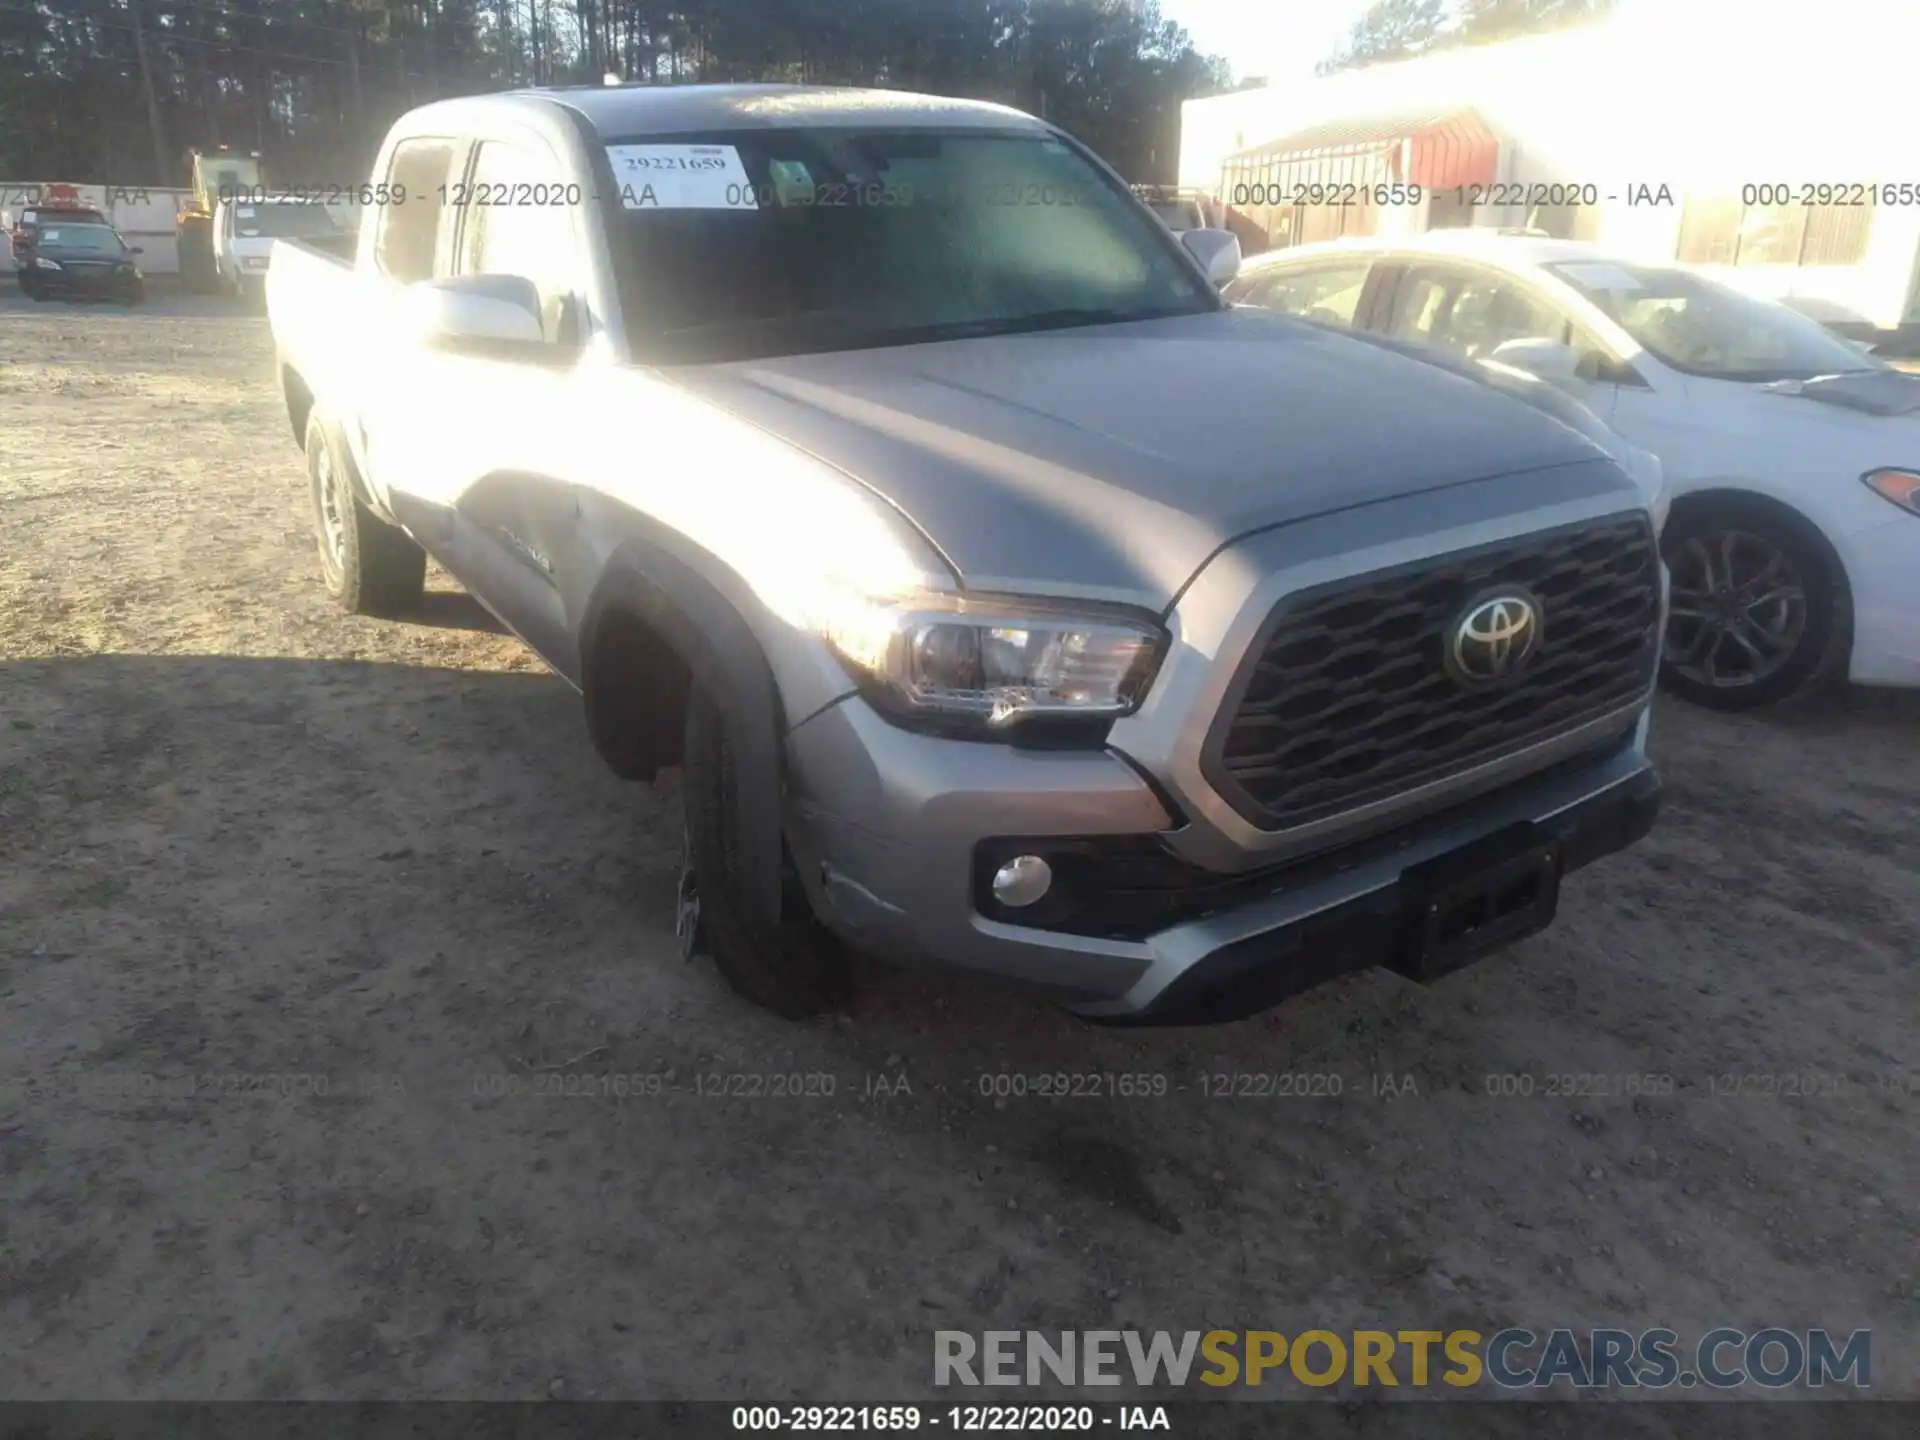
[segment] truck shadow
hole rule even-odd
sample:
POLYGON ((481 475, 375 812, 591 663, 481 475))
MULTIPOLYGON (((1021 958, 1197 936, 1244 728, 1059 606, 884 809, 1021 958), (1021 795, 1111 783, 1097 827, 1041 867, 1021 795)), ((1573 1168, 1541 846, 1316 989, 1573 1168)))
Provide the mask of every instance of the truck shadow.
MULTIPOLYGON (((1696 796, 1676 803, 1673 828, 1583 874, 1556 929, 1427 990, 1376 973, 1348 977, 1238 1026, 1106 1031, 973 980, 893 973, 843 1015, 794 1025, 750 1008, 675 950, 671 925, 681 825, 674 786, 613 785, 586 739, 577 696, 549 676, 323 660, 97 655, 0 662, 0 1046, 14 1075, 153 1081, 158 1093, 24 1107, 0 1095, 21 1194, 8 1233, 24 1268, 61 1278, 44 1320, 77 1336, 132 1289, 201 1317, 231 1314, 227 1258, 280 1296, 336 1278, 312 1303, 362 1324, 361 1296, 394 1297, 428 1347, 455 1344, 475 1295, 497 1296, 507 1340, 529 1343, 543 1304, 581 1318, 578 1335, 616 1333, 649 1308, 699 1331, 702 1300, 744 1275, 772 1276, 751 1302, 783 1338, 831 1336, 902 1386, 923 1373, 926 1331, 1019 1321, 1044 1329, 1261 1314, 1288 1330, 1326 1321, 1305 1296, 1385 1314, 1626 1312, 1595 1246, 1626 1256, 1691 1203, 1783 1292, 1816 1270, 1770 1249, 1773 1221, 1816 1176, 1840 1193, 1904 1193, 1898 1113, 1682 1103, 1710 1076, 1761 1052, 1839 1072, 1911 1034, 1911 988, 1885 908, 1911 885, 1910 842, 1887 826, 1912 810, 1909 753, 1867 721, 1836 738, 1754 752, 1747 727, 1662 707, 1663 762, 1673 773, 1742 776, 1784 850, 1775 858, 1696 796), (1549 1070, 1677 1076, 1681 1098, 1490 1099, 1488 1075, 1549 1070), (1837 789, 1853 749, 1891 792, 1848 828, 1830 828, 1788 788, 1804 770, 1837 789), (1791 907, 1786 866, 1813 860, 1823 884, 1848 865, 1873 892, 1845 923, 1791 907), (169 1092, 202 1076, 303 1080, 304 1099, 169 1092), (1809 1147, 1800 1115, 1849 1128, 1847 1143, 1809 1147), (1764 867, 1738 891, 1716 868, 1732 861, 1764 867), (1704 885, 1749 905, 1698 906, 1704 885)), ((301 1394, 406 1386, 369 1367, 365 1335, 341 1329, 337 1376, 322 1334, 301 1394)), ((1638 1272, 1713 1292, 1726 1260, 1664 1252, 1638 1272)), ((1842 1211, 1819 1242, 1870 1270, 1842 1211)))

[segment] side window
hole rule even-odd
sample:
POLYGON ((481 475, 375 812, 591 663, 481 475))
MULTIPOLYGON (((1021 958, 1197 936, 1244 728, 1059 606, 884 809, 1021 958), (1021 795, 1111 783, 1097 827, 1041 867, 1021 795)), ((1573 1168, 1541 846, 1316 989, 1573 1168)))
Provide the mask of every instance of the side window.
POLYGON ((564 180, 554 162, 526 148, 489 140, 478 147, 469 183, 462 193, 466 202, 460 244, 459 273, 466 275, 512 275, 531 280, 539 294, 545 339, 557 342, 565 340, 578 273, 578 258, 570 209, 565 204, 525 202, 557 191, 564 193, 564 180))
POLYGON ((1488 358, 1500 344, 1519 339, 1541 339, 1565 344, 1570 339, 1570 326, 1565 316, 1504 279, 1474 273, 1463 280, 1446 320, 1441 342, 1470 358, 1488 358))
POLYGON ((383 273, 406 284, 434 278, 436 245, 443 203, 455 148, 453 141, 436 137, 404 140, 394 152, 386 177, 388 185, 404 190, 405 202, 379 206, 374 259, 383 273))
POLYGON ((1223 291, 1223 295, 1233 303, 1255 307, 1270 308, 1268 298, 1282 277, 1270 273, 1263 273, 1240 277, 1234 281, 1223 291))
POLYGON ((1449 306, 1452 292, 1452 279, 1442 271, 1430 268, 1416 268, 1408 271, 1402 278, 1396 290, 1385 332, 1392 338, 1423 343, 1436 343, 1449 306))
POLYGON ((1353 323, 1372 262, 1357 260, 1285 269, 1280 274, 1259 277, 1246 294, 1234 297, 1245 303, 1281 311, 1324 324, 1350 327, 1353 323))
POLYGON ((1618 378, 1616 365, 1597 338, 1575 324, 1562 312, 1509 280, 1469 270, 1427 266, 1410 269, 1398 287, 1386 332, 1393 338, 1440 345, 1467 358, 1490 358, 1500 345, 1515 339, 1541 339, 1571 346, 1579 356, 1581 372, 1591 378, 1618 378))

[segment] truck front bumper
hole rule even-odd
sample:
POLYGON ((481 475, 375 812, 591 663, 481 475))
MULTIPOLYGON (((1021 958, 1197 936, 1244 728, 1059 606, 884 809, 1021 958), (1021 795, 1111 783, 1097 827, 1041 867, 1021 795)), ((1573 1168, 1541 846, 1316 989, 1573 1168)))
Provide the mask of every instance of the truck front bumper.
POLYGON ((1645 753, 1646 716, 1600 745, 1494 791, 1367 840, 1274 869, 1228 874, 1199 869, 1167 844, 1185 822, 1131 764, 1112 751, 1030 751, 930 737, 896 728, 855 697, 809 718, 789 736, 789 838, 805 885, 821 919, 851 945, 885 959, 960 967, 1035 988, 1089 1019, 1118 1023, 1207 1023, 1246 1016, 1347 971, 1383 964, 1425 977, 1428 948, 1419 935, 1434 888, 1429 873, 1484 854, 1493 868, 1532 855, 1549 874, 1543 912, 1490 937, 1501 944, 1550 919, 1559 877, 1646 834, 1658 808, 1659 781, 1645 753), (996 908, 981 877, 1011 852, 1049 856, 1059 883, 1083 892, 1064 922, 1057 907, 1032 907, 1042 924, 996 908))

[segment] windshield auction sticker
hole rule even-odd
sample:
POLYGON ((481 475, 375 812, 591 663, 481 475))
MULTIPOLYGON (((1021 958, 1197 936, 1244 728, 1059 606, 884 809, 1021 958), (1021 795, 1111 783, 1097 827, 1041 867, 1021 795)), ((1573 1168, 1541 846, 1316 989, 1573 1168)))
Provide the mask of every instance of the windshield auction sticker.
POLYGON ((607 152, 625 209, 757 209, 759 205, 735 146, 646 144, 607 146, 607 152))

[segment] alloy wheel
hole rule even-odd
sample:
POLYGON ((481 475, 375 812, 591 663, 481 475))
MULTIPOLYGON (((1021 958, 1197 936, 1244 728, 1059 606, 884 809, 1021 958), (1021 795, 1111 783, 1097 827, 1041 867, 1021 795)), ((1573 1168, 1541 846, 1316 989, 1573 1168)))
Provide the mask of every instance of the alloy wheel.
POLYGON ((331 567, 337 572, 344 570, 346 550, 347 505, 351 503, 341 492, 330 446, 323 444, 318 449, 315 465, 315 478, 324 552, 331 567))
POLYGON ((1757 685, 1777 673, 1797 652, 1806 633, 1808 618, 1805 583, 1790 559, 1774 541, 1746 530, 1726 529, 1689 537, 1668 555, 1671 583, 1666 661, 1695 683, 1721 690, 1757 685))

